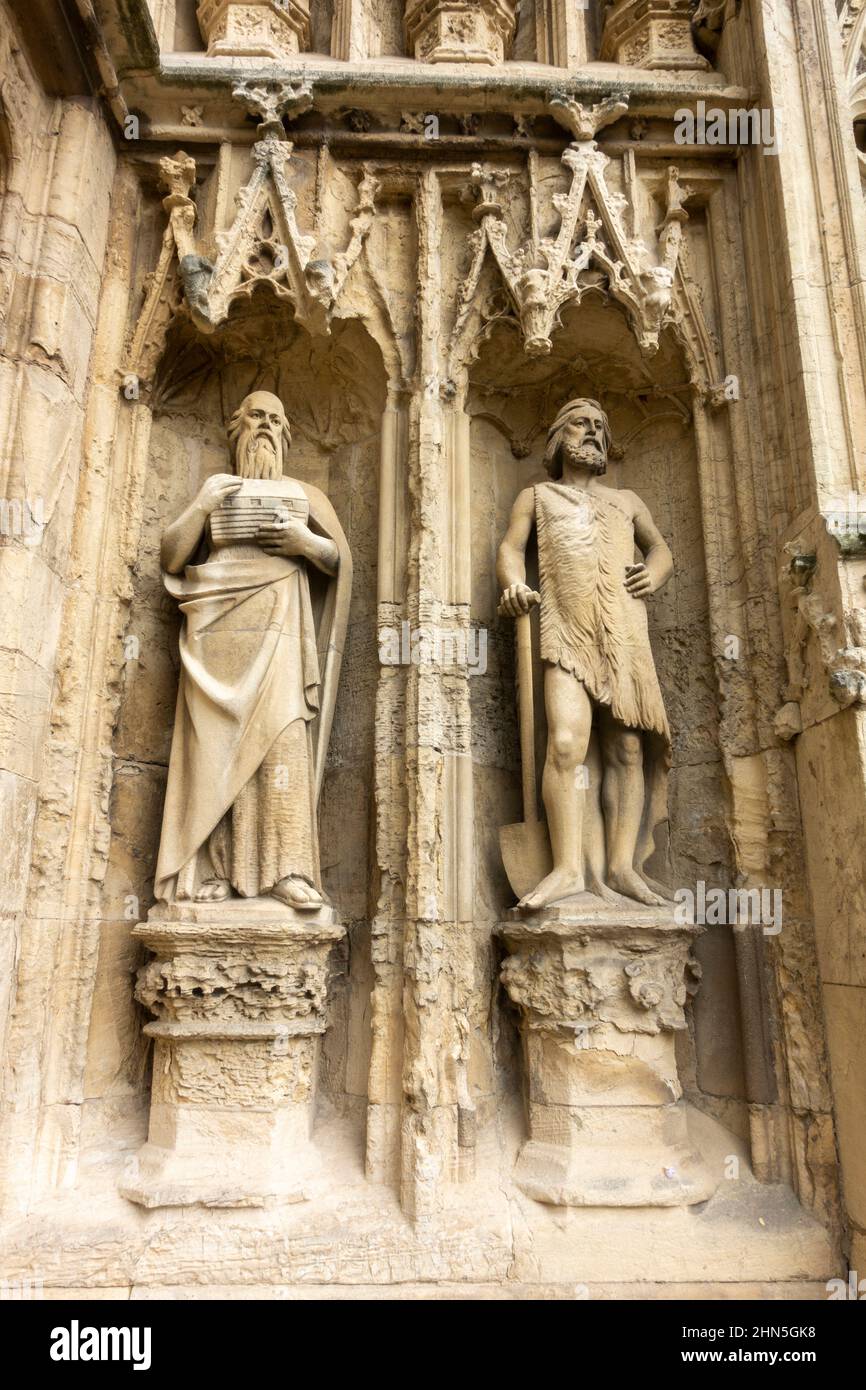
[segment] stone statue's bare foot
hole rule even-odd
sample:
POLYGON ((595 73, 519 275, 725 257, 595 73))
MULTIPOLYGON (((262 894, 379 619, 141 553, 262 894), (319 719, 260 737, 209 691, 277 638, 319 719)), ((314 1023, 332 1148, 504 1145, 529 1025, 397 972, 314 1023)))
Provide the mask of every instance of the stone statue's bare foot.
POLYGON ((659 895, 664 902, 673 902, 675 899, 673 890, 646 873, 641 873, 640 876, 648 888, 653 892, 659 895))
POLYGON ((587 890, 604 901, 611 904, 616 905, 621 904, 621 896, 598 878, 591 878, 587 885, 587 890))
POLYGON ((293 908, 302 911, 314 911, 323 906, 324 900, 321 894, 310 884, 304 879, 295 875, 284 878, 271 889, 271 895, 293 908))
POLYGON ((225 880, 214 878, 203 881, 195 895, 195 902, 219 902, 227 900, 231 895, 231 889, 229 883, 225 880))
POLYGON ((609 871, 610 886, 618 893, 625 897, 632 899, 650 906, 659 906, 664 905, 664 899, 658 894, 651 890, 640 875, 634 869, 619 872, 609 871))
POLYGON ((583 875, 578 871, 565 868, 556 868, 546 876, 536 888, 523 897, 517 907, 523 911, 534 911, 550 905, 562 899, 578 895, 586 891, 583 875))

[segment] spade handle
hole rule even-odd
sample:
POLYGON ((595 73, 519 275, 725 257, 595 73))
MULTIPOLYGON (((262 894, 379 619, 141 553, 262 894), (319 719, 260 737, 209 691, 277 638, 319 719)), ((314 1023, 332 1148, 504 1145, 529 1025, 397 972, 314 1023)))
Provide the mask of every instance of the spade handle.
POLYGON ((518 616, 516 621, 518 700, 522 778, 524 822, 534 823, 538 821, 536 790, 535 744, 531 626, 530 615, 526 613, 518 616))

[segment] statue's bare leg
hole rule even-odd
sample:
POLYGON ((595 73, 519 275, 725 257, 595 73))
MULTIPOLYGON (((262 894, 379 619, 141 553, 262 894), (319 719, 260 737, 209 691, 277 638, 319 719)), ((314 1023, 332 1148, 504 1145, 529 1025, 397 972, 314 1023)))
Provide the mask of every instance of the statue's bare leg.
POLYGON ((664 899, 651 890, 634 866, 635 852, 643 815, 644 798, 643 754, 640 731, 623 726, 605 707, 600 713, 600 721, 604 775, 602 794, 606 831, 608 864, 607 876, 609 886, 622 895, 648 905, 661 905, 664 899))
POLYGON ((545 705, 548 725, 548 744, 542 786, 553 855, 553 870, 518 904, 522 909, 532 911, 581 893, 585 889, 582 852, 582 823, 585 799, 587 795, 585 767, 592 721, 592 705, 584 687, 574 675, 556 666, 546 664, 544 670, 545 705))
POLYGON ((271 890, 271 895, 293 908, 302 911, 314 911, 323 906, 324 902, 322 894, 304 878, 299 875, 290 875, 279 881, 271 890))
POLYGON ((641 877, 650 889, 666 901, 674 901, 675 895, 672 888, 647 873, 646 864, 655 851, 654 827, 661 821, 666 819, 666 783, 656 775, 651 785, 645 774, 646 781, 644 815, 635 855, 634 862, 641 877))
POLYGON ((603 771, 598 738, 596 734, 590 737, 586 761, 589 784, 586 793, 582 826, 583 856, 587 891, 612 904, 621 904, 621 897, 605 884, 605 849, 603 820, 601 806, 601 790, 603 771))

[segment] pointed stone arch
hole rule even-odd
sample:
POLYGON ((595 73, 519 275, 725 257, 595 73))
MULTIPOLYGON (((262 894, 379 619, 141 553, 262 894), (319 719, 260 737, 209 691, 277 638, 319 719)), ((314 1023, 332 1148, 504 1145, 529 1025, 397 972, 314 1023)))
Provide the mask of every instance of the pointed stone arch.
POLYGON ((362 170, 348 247, 330 260, 313 258, 317 239, 300 231, 296 215, 297 198, 289 182, 287 168, 294 147, 281 135, 268 134, 253 146, 254 172, 237 197, 237 213, 229 230, 217 236, 218 255, 214 264, 199 253, 195 239, 196 207, 190 193, 196 177, 195 161, 183 152, 160 161, 161 178, 168 192, 162 202, 168 217, 158 261, 128 348, 123 374, 149 387, 163 351, 169 327, 180 312, 187 313, 201 333, 210 334, 226 322, 234 305, 249 300, 256 290, 267 285, 277 299, 291 304, 296 320, 313 335, 327 337, 346 279, 359 257, 375 211, 376 182, 368 168, 362 170))
MULTIPOLYGON (((469 240, 470 262, 461 285, 449 359, 450 380, 459 381, 476 355, 491 318, 480 291, 491 266, 501 282, 509 314, 523 339, 525 353, 531 357, 547 355, 563 312, 590 294, 599 293, 623 310, 642 352, 650 355, 657 351, 661 332, 670 327, 681 344, 695 391, 713 405, 723 401, 723 375, 716 345, 705 318, 684 250, 687 191, 681 187, 676 166, 667 169, 664 196, 665 209, 654 249, 638 235, 635 205, 609 188, 604 174, 609 160, 592 139, 571 143, 561 159, 572 178, 567 192, 554 194, 552 201, 560 220, 555 236, 538 235, 536 213, 531 235, 518 246, 510 245, 501 197, 510 172, 473 166, 474 217, 479 225, 469 240)), ((531 203, 538 208, 537 169, 530 155, 529 174, 531 203)))

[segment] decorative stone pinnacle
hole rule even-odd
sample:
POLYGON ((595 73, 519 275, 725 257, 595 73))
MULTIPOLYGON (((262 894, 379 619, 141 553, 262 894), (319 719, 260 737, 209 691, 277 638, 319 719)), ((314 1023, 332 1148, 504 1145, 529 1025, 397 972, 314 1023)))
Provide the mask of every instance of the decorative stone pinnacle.
POLYGON ((167 189, 167 197, 163 200, 165 208, 168 211, 189 201, 191 187, 195 184, 196 168, 194 159, 183 151, 178 151, 173 158, 167 156, 160 159, 159 164, 162 185, 167 189))
POLYGON ((689 215, 684 205, 689 195, 679 182, 679 172, 676 166, 670 165, 667 170, 666 187, 667 205, 664 226, 673 221, 685 222, 689 220, 689 215))
POLYGON ((478 221, 487 216, 501 217, 502 213, 502 206, 498 195, 508 182, 510 177, 507 171, 487 167, 477 163, 472 165, 470 191, 478 201, 473 211, 473 218, 478 221))

